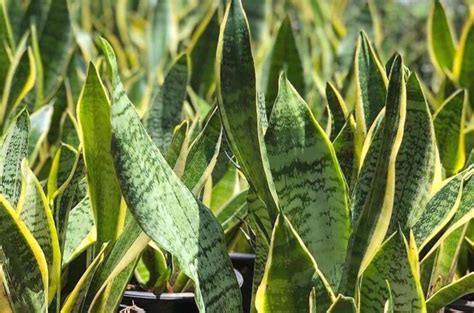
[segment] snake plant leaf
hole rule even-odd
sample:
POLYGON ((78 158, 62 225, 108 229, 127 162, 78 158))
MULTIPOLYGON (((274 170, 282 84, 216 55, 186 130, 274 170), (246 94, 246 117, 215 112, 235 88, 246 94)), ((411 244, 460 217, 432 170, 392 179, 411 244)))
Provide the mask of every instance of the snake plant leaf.
POLYGON ((176 125, 180 123, 182 111, 183 103, 186 96, 186 90, 188 82, 190 70, 190 63, 187 55, 183 53, 175 62, 166 76, 165 80, 161 88, 153 99, 150 107, 144 119, 147 131, 153 141, 161 151, 167 151, 172 138, 172 133, 176 125))
POLYGON ((286 73, 288 79, 301 96, 305 98, 305 80, 302 60, 298 50, 290 18, 287 16, 283 21, 280 27, 272 50, 265 95, 266 111, 267 116, 270 116, 274 102, 278 94, 279 78, 282 71, 286 73))
POLYGON ((361 277, 360 296, 360 312, 383 312, 386 300, 390 297, 387 290, 387 281, 389 282, 393 298, 394 311, 401 312, 426 312, 426 306, 419 279, 417 259, 413 257, 409 244, 401 232, 398 232, 393 235, 379 248, 371 262, 363 272, 361 277))
POLYGON ((442 72, 448 72, 452 71, 455 52, 455 45, 451 28, 441 1, 435 0, 434 4, 428 19, 428 46, 431 58, 437 69, 442 72))
POLYGON ((30 116, 31 129, 29 135, 28 151, 29 161, 31 165, 36 158, 39 151, 41 145, 45 140, 50 127, 53 110, 53 106, 50 104, 44 106, 30 116))
POLYGON ((88 290, 94 274, 104 259, 105 245, 91 263, 81 277, 72 291, 66 299, 61 309, 60 313, 76 313, 83 312, 82 307, 86 294, 88 290))
POLYGON ((30 125, 28 113, 26 109, 23 109, 16 117, 6 132, 2 140, 0 151, 0 193, 10 202, 12 206, 16 207, 20 196, 21 186, 21 162, 27 157, 28 147, 28 140, 30 125))
MULTIPOLYGON (((238 182, 239 183, 238 173, 235 165, 229 162, 223 166, 225 166, 225 171, 222 177, 215 184, 212 176, 214 184, 211 197, 211 203, 210 208, 215 212, 219 211, 222 207, 228 203, 239 190, 238 182)), ((225 147, 221 143, 221 149, 219 153, 218 160, 215 168, 213 173, 215 172, 218 165, 222 158, 227 158, 225 150, 224 151, 225 147)))
POLYGON ((59 243, 56 229, 52 212, 40 183, 27 164, 25 159, 22 164, 22 189, 18 203, 17 212, 22 220, 38 243, 44 253, 45 259, 48 265, 49 285, 48 296, 49 294, 48 304, 52 301, 59 283, 61 272, 61 259, 59 243))
POLYGON ((113 240, 117 237, 119 225, 123 224, 123 219, 126 213, 120 211, 121 194, 120 187, 115 172, 114 165, 110 148, 112 138, 110 116, 110 106, 106 91, 101 81, 96 68, 93 63, 90 63, 87 74, 87 78, 79 99, 77 109, 77 113, 79 130, 86 168, 90 202, 93 210, 96 222, 97 234, 97 244, 99 247, 104 243, 113 240))
POLYGON ((331 118, 331 125, 330 138, 333 142, 340 133, 345 124, 348 117, 348 110, 343 98, 342 97, 339 92, 331 83, 327 83, 326 88, 326 97, 328 105, 331 118))
POLYGON ((2 247, 0 255, 0 260, 4 274, 6 283, 13 308, 15 312, 45 312, 48 304, 48 266, 41 248, 18 214, 4 196, 0 194, 0 246, 2 247))
POLYGON ((85 197, 82 201, 77 204, 70 212, 67 225, 62 259, 62 266, 63 268, 71 262, 96 241, 96 232, 93 213, 89 197, 85 197))
POLYGON ((474 272, 467 275, 444 287, 428 299, 426 303, 428 312, 436 312, 457 299, 461 298, 463 296, 474 292, 474 272))
POLYGON ((356 54, 356 87, 357 99, 355 107, 355 113, 358 129, 358 133, 364 136, 384 106, 387 95, 387 87, 388 81, 384 69, 377 56, 366 34, 361 32, 356 54))
POLYGON ((191 40, 189 52, 193 67, 190 82, 192 88, 200 97, 207 98, 214 84, 215 74, 215 53, 208 53, 211 51, 216 51, 218 41, 220 25, 219 24, 219 13, 217 9, 212 9, 209 13, 198 27, 191 40))
POLYGON ((181 179, 186 186, 194 186, 192 191, 195 193, 200 190, 205 181, 209 176, 216 163, 220 148, 222 137, 222 128, 217 107, 212 112, 208 121, 201 132, 191 145, 188 153, 183 175, 181 179))
POLYGON ((279 200, 281 209, 294 227, 297 232, 333 288, 337 288, 340 280, 344 265, 351 228, 348 190, 334 150, 327 136, 314 117, 309 107, 282 73, 279 84, 279 92, 275 102, 265 138, 270 166, 279 200), (327 233, 333 234, 328 238, 327 233))
POLYGON ((57 190, 53 196, 54 202, 53 206, 54 208, 55 221, 59 236, 61 246, 61 250, 63 250, 64 246, 67 223, 70 211, 86 196, 87 190, 83 186, 86 182, 84 178, 86 174, 86 170, 82 153, 78 153, 71 171, 65 183, 57 190))
POLYGON ((396 231, 399 226, 403 229, 407 229, 412 228, 419 217, 428 201, 429 195, 434 178, 436 157, 436 140, 433 123, 428 105, 425 99, 416 74, 412 74, 407 81, 407 105, 406 118, 402 142, 396 160, 396 173, 395 192, 392 216, 388 232, 390 234, 396 231))
POLYGON ((74 37, 67 0, 51 0, 51 3, 43 31, 40 33, 39 48, 43 66, 44 82, 44 100, 49 101, 54 95, 60 86, 65 76, 73 52, 74 44, 74 37))
POLYGON ((349 243, 345 272, 342 286, 346 291, 346 295, 353 294, 360 269, 365 267, 384 238, 388 229, 393 206, 395 189, 395 173, 396 159, 403 135, 406 111, 406 87, 403 75, 403 62, 399 55, 394 62, 391 72, 386 101, 385 114, 381 122, 380 130, 375 133, 363 162, 359 177, 354 189, 352 205, 352 214, 358 216, 354 220, 353 229, 349 243))
POLYGON ((338 295, 336 299, 327 312, 330 313, 356 313, 357 311, 355 301, 355 299, 351 297, 345 297, 341 295, 338 295))
POLYGON ((279 215, 276 221, 272 236, 268 258, 265 269, 265 273, 258 289, 255 303, 258 313, 270 312, 275 313, 282 312, 309 312, 310 306, 309 296, 316 280, 325 279, 319 275, 316 263, 294 228, 286 217, 279 215))
POLYGON ((182 123, 175 127, 172 138, 171 142, 166 155, 166 159, 169 165, 173 167, 176 173, 181 172, 185 169, 179 171, 177 167, 184 167, 185 164, 180 163, 186 163, 181 161, 186 153, 189 147, 189 138, 188 134, 189 128, 189 124, 187 120, 184 120, 182 123))
POLYGON ((218 46, 216 63, 218 104, 223 125, 232 150, 250 184, 268 208, 272 217, 275 217, 278 210, 278 203, 269 168, 259 114, 260 112, 257 103, 256 80, 247 19, 240 0, 231 0, 228 5, 222 24, 218 46))
POLYGON ((386 280, 387 289, 388 297, 387 301, 385 302, 384 309, 383 313, 394 313, 394 304, 393 293, 389 282, 386 280))
POLYGON ((332 144, 338 160, 338 162, 345 177, 346 181, 349 186, 350 190, 352 190, 355 180, 358 166, 357 165, 359 156, 356 155, 355 138, 356 124, 353 116, 351 114, 337 136, 334 140, 332 144))
POLYGON ((195 198, 174 173, 148 135, 140 122, 138 115, 123 89, 122 83, 117 75, 118 71, 112 47, 102 39, 102 47, 112 74, 113 91, 112 120, 112 151, 123 195, 137 222, 150 237, 167 251, 176 256, 184 273, 194 281, 196 292, 196 302, 201 312, 241 312, 241 298, 240 291, 227 254, 222 230, 210 211, 195 198))
POLYGON ((447 173, 448 177, 456 173, 463 168, 466 156, 465 157, 464 144, 464 125, 465 113, 464 104, 466 97, 466 92, 462 90, 457 92, 447 99, 434 115, 434 125, 441 161, 447 173))
MULTIPOLYGON (((474 81, 473 77, 474 73, 474 64, 472 60, 471 56, 474 51, 474 11, 471 10, 470 15, 463 28, 460 39, 459 44, 456 50, 456 54, 454 58, 453 73, 454 77, 461 86, 465 88, 469 91, 469 95, 472 95, 474 91, 474 81)), ((472 109, 474 106, 474 101, 471 96, 469 102, 472 109)))
POLYGON ((418 220, 413 227, 413 231, 417 244, 421 249, 443 229, 452 218, 459 207, 461 201, 463 181, 462 174, 458 174, 451 179, 430 199, 418 220))
POLYGON ((63 116, 61 123, 61 142, 75 148, 75 149, 79 149, 80 141, 78 129, 77 122, 74 116, 70 112, 66 112, 63 116))

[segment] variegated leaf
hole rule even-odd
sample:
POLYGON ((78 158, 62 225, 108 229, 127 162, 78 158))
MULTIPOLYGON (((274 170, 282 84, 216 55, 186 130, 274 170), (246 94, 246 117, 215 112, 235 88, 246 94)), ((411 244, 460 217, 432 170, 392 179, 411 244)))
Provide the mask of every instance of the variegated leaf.
POLYGON ((474 292, 474 272, 467 275, 444 287, 427 300, 426 304, 429 312, 436 312, 449 304, 465 295, 469 294, 474 292))
POLYGON ((403 76, 403 62, 399 55, 394 62, 391 72, 384 114, 378 131, 374 134, 362 165, 353 195, 352 207, 353 221, 353 231, 350 239, 344 278, 341 287, 345 289, 347 295, 353 295, 360 269, 365 267, 373 256, 377 248, 382 242, 387 232, 393 207, 395 188, 395 173, 396 159, 403 135, 406 111, 406 88, 403 76))
POLYGON ((332 287, 337 288, 342 274, 350 232, 350 219, 348 191, 333 148, 323 129, 319 125, 308 106, 282 73, 280 80, 278 97, 275 102, 265 138, 270 166, 279 200, 281 209, 292 224, 332 287))
POLYGON ((331 83, 327 83, 326 88, 326 97, 328 105, 330 115, 331 125, 330 135, 330 139, 334 141, 335 139, 340 133, 346 123, 346 121, 348 118, 348 110, 343 98, 342 97, 339 92, 331 83))
POLYGON ((441 1, 435 0, 428 21, 428 46, 430 54, 434 64, 439 71, 444 72, 451 72, 453 68, 453 64, 455 52, 455 45, 452 32, 441 1))
POLYGON ((232 270, 225 248, 224 238, 222 230, 210 211, 195 198, 174 173, 148 135, 140 122, 139 117, 132 104, 126 95, 119 77, 114 53, 109 43, 102 39, 102 47, 112 74, 113 93, 112 108, 112 151, 122 191, 129 208, 144 231, 158 244, 178 258, 181 268, 194 282, 196 290, 196 301, 201 312, 241 312, 241 297, 236 278, 232 270))
POLYGON ((474 10, 471 10, 468 18, 463 27, 456 53, 454 57, 453 74, 458 83, 469 91, 469 101, 471 108, 474 108, 474 99, 471 97, 474 92, 474 80, 473 76, 474 72, 474 65, 471 56, 474 51, 474 10))
POLYGON ((396 172, 395 192, 393 208, 388 234, 395 232, 398 228, 407 229, 411 228, 421 215, 428 200, 435 173, 436 151, 436 141, 433 123, 428 105, 425 99, 416 74, 412 74, 407 81, 407 105, 406 118, 402 142, 397 156, 395 172, 396 172))
POLYGON ((256 81, 253 56, 250 44, 250 36, 247 19, 240 0, 233 0, 229 2, 221 29, 217 53, 217 85, 218 103, 223 125, 231 147, 247 179, 259 197, 265 204, 273 218, 278 210, 278 201, 269 169, 265 146, 263 142, 263 132, 260 117, 260 112, 257 102, 256 81))
MULTIPOLYGON (((262 281, 258 289, 256 299, 256 308, 259 313, 269 312, 274 313, 301 312, 309 312, 310 306, 309 300, 311 291, 315 285, 317 280, 325 280, 320 275, 314 260, 288 219, 283 216, 279 215, 275 223, 270 246, 268 259, 266 264, 265 271, 262 281)), ((331 301, 334 296, 329 290, 327 295, 331 301)), ((318 301, 324 301, 321 297, 318 301)))
POLYGON ((17 116, 7 130, 2 140, 0 151, 0 193, 10 202, 12 206, 16 207, 19 199, 21 188, 21 164, 23 159, 27 158, 28 148, 28 140, 30 125, 28 113, 26 109, 23 109, 17 116))
POLYGON ((338 296, 327 312, 330 313, 356 313, 357 311, 356 306, 355 299, 350 297, 345 297, 341 295, 338 295, 338 296))
POLYGON ((415 244, 413 240, 409 244, 401 232, 397 232, 388 239, 378 250, 373 259, 361 275, 360 296, 360 312, 383 312, 385 306, 386 300, 390 298, 387 288, 387 280, 393 297, 393 308, 395 312, 427 312, 424 298, 419 280, 418 265, 418 261, 411 250, 416 248, 409 245, 415 244))
POLYGON ((48 304, 48 266, 41 248, 17 213, 3 195, 0 195, 0 262, 5 278, 6 283, 13 308, 15 312, 45 312, 48 304))
POLYGON ((42 187, 40 183, 28 166, 26 160, 22 164, 22 189, 18 203, 17 212, 22 220, 38 243, 44 253, 45 259, 48 265, 49 282, 48 303, 52 301, 54 297, 60 281, 61 269, 61 256, 59 242, 52 212, 42 187))
POLYGON ((29 135, 28 150, 29 161, 32 165, 39 151, 41 145, 45 140, 50 127, 53 110, 53 104, 48 104, 43 107, 37 111, 30 116, 31 128, 29 135))

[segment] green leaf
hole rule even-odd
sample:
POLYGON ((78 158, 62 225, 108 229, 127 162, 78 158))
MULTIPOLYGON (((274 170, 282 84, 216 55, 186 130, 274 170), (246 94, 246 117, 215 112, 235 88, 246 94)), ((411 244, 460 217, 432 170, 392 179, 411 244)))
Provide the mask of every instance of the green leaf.
POLYGON ((433 63, 440 72, 451 72, 453 68, 453 64, 455 52, 455 45, 451 29, 442 4, 440 0, 435 0, 434 4, 428 19, 428 47, 433 63))
POLYGON ((433 123, 428 105, 425 99, 416 74, 412 74, 409 78, 407 84, 407 105, 406 118, 402 142, 396 160, 396 173, 395 192, 392 216, 388 232, 388 234, 392 234, 400 227, 404 230, 412 227, 422 213, 427 202, 428 202, 430 190, 434 179, 436 158, 436 140, 433 123))
POLYGON ((110 115, 110 106, 106 91, 100 79, 99 75, 95 66, 91 63, 88 69, 87 78, 80 97, 77 108, 78 125, 87 173, 87 178, 89 190, 90 200, 96 222, 97 232, 97 244, 100 248, 103 243, 113 240, 118 236, 120 225, 123 225, 123 220, 126 214, 120 209, 121 195, 120 187, 115 172, 114 165, 110 148, 112 137, 110 115))
POLYGON ((338 295, 338 296, 327 312, 330 313, 356 313, 357 311, 355 301, 355 299, 351 297, 345 297, 341 295, 338 295))
POLYGON ((60 86, 66 74, 67 70, 74 49, 74 37, 67 0, 51 0, 51 3, 43 31, 40 34, 39 48, 43 66, 44 76, 44 93, 45 101, 49 101, 54 95, 60 86))
POLYGON ((126 95, 118 76, 117 66, 112 48, 106 41, 102 39, 102 47, 112 73, 113 94, 112 117, 112 151, 123 195, 131 211, 144 231, 157 243, 176 257, 184 273, 194 281, 196 292, 196 301, 201 312, 238 312, 242 311, 240 291, 225 248, 224 237, 222 230, 210 211, 195 198, 174 173, 146 132, 132 104, 126 95))
POLYGON ((226 235, 229 232, 243 220, 247 213, 247 196, 248 190, 244 190, 235 196, 230 200, 219 210, 215 213, 218 221, 221 225, 226 235))
POLYGON ((387 78, 384 69, 377 56, 366 34, 362 31, 358 44, 355 60, 356 60, 355 67, 357 100, 355 107, 355 113, 359 134, 364 136, 384 106, 387 94, 387 78))
POLYGON ((474 273, 471 273, 444 287, 428 299, 426 303, 428 312, 436 312, 456 300, 466 295, 474 292, 474 273))
POLYGON ((257 104, 256 79, 247 19, 240 0, 231 0, 228 5, 222 26, 218 45, 216 70, 217 74, 217 85, 218 103, 223 125, 231 147, 246 177, 250 184, 267 206, 272 217, 275 217, 278 210, 278 200, 273 184, 268 164, 261 125, 259 108, 257 104))
POLYGON ((5 0, 1 0, 0 3, 0 85, 2 89, 4 85, 6 76, 10 65, 10 60, 8 54, 8 48, 14 48, 13 42, 11 26, 5 0))
POLYGON ((354 190, 352 203, 353 229, 350 239, 344 278, 341 287, 345 289, 347 295, 353 295, 358 275, 360 269, 365 267, 376 251, 377 247, 381 244, 387 232, 393 207, 395 187, 395 173, 396 159, 403 135, 406 111, 406 88, 403 76, 403 62, 399 55, 394 62, 391 72, 383 119, 373 137, 369 142, 369 146, 354 190))
POLYGON ((183 174, 181 179, 186 186, 194 186, 192 191, 196 194, 202 187, 205 181, 209 176, 216 163, 220 148, 222 137, 222 128, 219 115, 216 107, 211 114, 208 121, 189 149, 183 174))
POLYGON ((96 232, 94 222, 94 218, 89 197, 86 197, 80 202, 70 211, 66 228, 66 232, 64 244, 64 248, 62 257, 63 259, 62 266, 64 267, 72 261, 96 241, 96 232))
MULTIPOLYGON (((456 50, 456 54, 454 58, 454 62, 453 71, 454 77, 461 86, 468 89, 469 95, 474 94, 474 62, 471 56, 474 51, 474 14, 472 9, 471 13, 463 28, 460 39, 459 44, 456 50)), ((474 100, 471 95, 469 100, 472 109, 474 106, 474 100)))
POLYGON ((414 246, 414 241, 409 244, 401 232, 397 232, 392 236, 379 248, 374 257, 362 274, 360 290, 360 312, 383 312, 386 302, 390 297, 387 288, 387 280, 393 296, 393 301, 394 311, 399 312, 426 312, 426 308, 421 286, 419 282, 418 263, 416 256, 412 255, 417 252, 414 246))
POLYGON ((173 47, 171 47, 173 39, 173 26, 172 5, 172 1, 168 0, 164 0, 155 2, 149 17, 150 22, 147 25, 146 31, 147 35, 146 41, 147 45, 148 63, 148 68, 154 77, 154 72, 156 71, 159 64, 164 64, 163 60, 167 57, 167 52, 173 47))
POLYGON ((187 120, 184 121, 174 128, 172 139, 166 155, 166 159, 169 165, 175 169, 175 173, 182 172, 182 167, 184 167, 183 161, 183 157, 186 156, 189 144, 189 135, 188 137, 189 124, 187 120), (178 166, 180 168, 178 171, 178 166))
POLYGON ((413 227, 414 236, 418 245, 421 249, 442 230, 453 217, 460 204, 462 192, 462 185, 463 181, 462 174, 459 174, 451 179, 431 198, 423 212, 413 227))
POLYGON ((456 173, 463 168, 466 156, 465 157, 464 144, 464 125, 465 113, 464 104, 466 97, 466 92, 462 90, 457 92, 447 99, 441 107, 437 111, 434 116, 434 125, 439 151, 441 161, 447 173, 448 177, 456 173))
POLYGON ((275 102, 265 138, 270 165, 281 208, 297 232, 333 288, 337 288, 342 274, 351 228, 348 192, 343 175, 336 158, 334 150, 324 131, 317 122, 310 109, 283 74, 280 79, 278 96, 275 102))
MULTIPOLYGON (((269 254, 265 269, 265 273, 262 281, 258 289, 256 299, 256 308, 259 313, 272 312, 272 313, 301 312, 309 312, 310 306, 309 297, 316 280, 324 280, 324 278, 319 274, 316 263, 288 219, 283 216, 279 215, 276 221, 272 236, 269 254)), ((335 296, 329 292, 327 296, 331 298, 335 296)))
POLYGON ((23 109, 16 117, 6 132, 2 140, 0 151, 0 193, 10 202, 13 207, 16 207, 20 196, 21 186, 21 162, 27 157, 28 147, 28 140, 30 125, 28 113, 26 109, 23 109))
POLYGON ((265 98, 267 117, 271 114, 275 99, 277 99, 280 73, 284 70, 289 80, 301 96, 305 98, 305 79, 302 60, 301 60, 292 27, 290 18, 287 16, 283 21, 280 27, 272 50, 271 55, 265 98))
POLYGON ((36 158, 40 148, 46 137, 50 127, 53 110, 53 106, 50 104, 46 105, 34 113, 30 116, 31 128, 29 135, 28 153, 29 159, 30 164, 32 164, 36 158))
POLYGON ((18 214, 40 246, 44 254, 48 267, 49 280, 48 303, 50 303, 53 299, 60 280, 61 270, 61 256, 59 242, 52 212, 40 183, 28 166, 25 160, 22 164, 22 189, 17 209, 18 214))
POLYGON ((166 76, 165 80, 161 88, 152 100, 151 105, 144 119, 144 123, 148 133, 160 151, 167 151, 171 141, 174 128, 180 123, 183 105, 186 95, 186 90, 191 66, 187 55, 183 53, 175 62, 166 76))
POLYGON ((326 97, 328 105, 331 121, 331 126, 330 139, 333 140, 338 136, 346 123, 346 121, 348 118, 348 112, 347 107, 342 97, 339 92, 331 83, 326 83, 326 97))
POLYGON ((189 49, 189 53, 193 66, 190 84, 194 91, 200 96, 206 98, 209 94, 214 83, 215 75, 215 53, 208 53, 211 51, 216 51, 219 34, 219 13, 217 9, 211 10, 199 26, 192 38, 189 49))
POLYGON ((0 244, 1 248, 0 259, 4 276, 13 308, 15 312, 45 312, 48 304, 48 266, 40 246, 18 215, 4 196, 0 194, 0 244))
POLYGON ((94 274, 100 264, 103 262, 104 258, 105 246, 98 254, 83 274, 72 291, 67 298, 61 309, 61 313, 76 313, 83 312, 82 307, 86 294, 88 290, 94 274))

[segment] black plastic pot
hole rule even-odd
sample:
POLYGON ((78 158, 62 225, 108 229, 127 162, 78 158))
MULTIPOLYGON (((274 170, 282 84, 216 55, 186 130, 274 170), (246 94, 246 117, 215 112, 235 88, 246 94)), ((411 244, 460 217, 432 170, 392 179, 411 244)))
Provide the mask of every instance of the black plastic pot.
POLYGON ((243 276, 243 284, 241 287, 242 296, 244 313, 250 313, 252 292, 252 286, 254 271, 255 258, 255 254, 241 253, 230 253, 229 255, 232 262, 234 268, 238 270, 243 276))
POLYGON ((445 311, 449 312, 467 312, 471 313, 474 312, 474 294, 471 294, 455 301, 446 307, 448 310, 445 311))
MULTIPOLYGON (((119 310, 134 306, 135 310, 130 310, 130 312, 143 312, 150 313, 154 312, 165 313, 199 313, 195 303, 193 293, 165 293, 158 295, 151 292, 139 291, 125 291, 119 310)), ((242 287, 244 282, 243 276, 238 270, 234 269, 240 286, 242 287)))

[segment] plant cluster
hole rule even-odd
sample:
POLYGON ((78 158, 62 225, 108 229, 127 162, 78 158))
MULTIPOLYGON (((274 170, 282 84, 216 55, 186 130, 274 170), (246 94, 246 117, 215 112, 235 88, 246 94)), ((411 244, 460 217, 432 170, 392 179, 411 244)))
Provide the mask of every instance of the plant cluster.
MULTIPOLYGON (((368 32, 355 33, 344 22, 345 1, 218 1, 168 0, 148 1, 0 0, 0 131, 0 312, 115 312, 132 277, 139 287, 156 293, 193 291, 199 312, 242 312, 241 293, 227 252, 252 250, 256 255, 251 312, 437 312, 455 300, 474 291, 473 257, 474 243, 474 6, 457 37, 442 3, 434 0, 427 23, 427 47, 434 70, 425 80, 398 52, 389 57, 379 30, 380 21, 374 1, 367 1, 359 10, 368 32)), ((405 51, 409 60, 420 60, 418 51, 405 51)))

